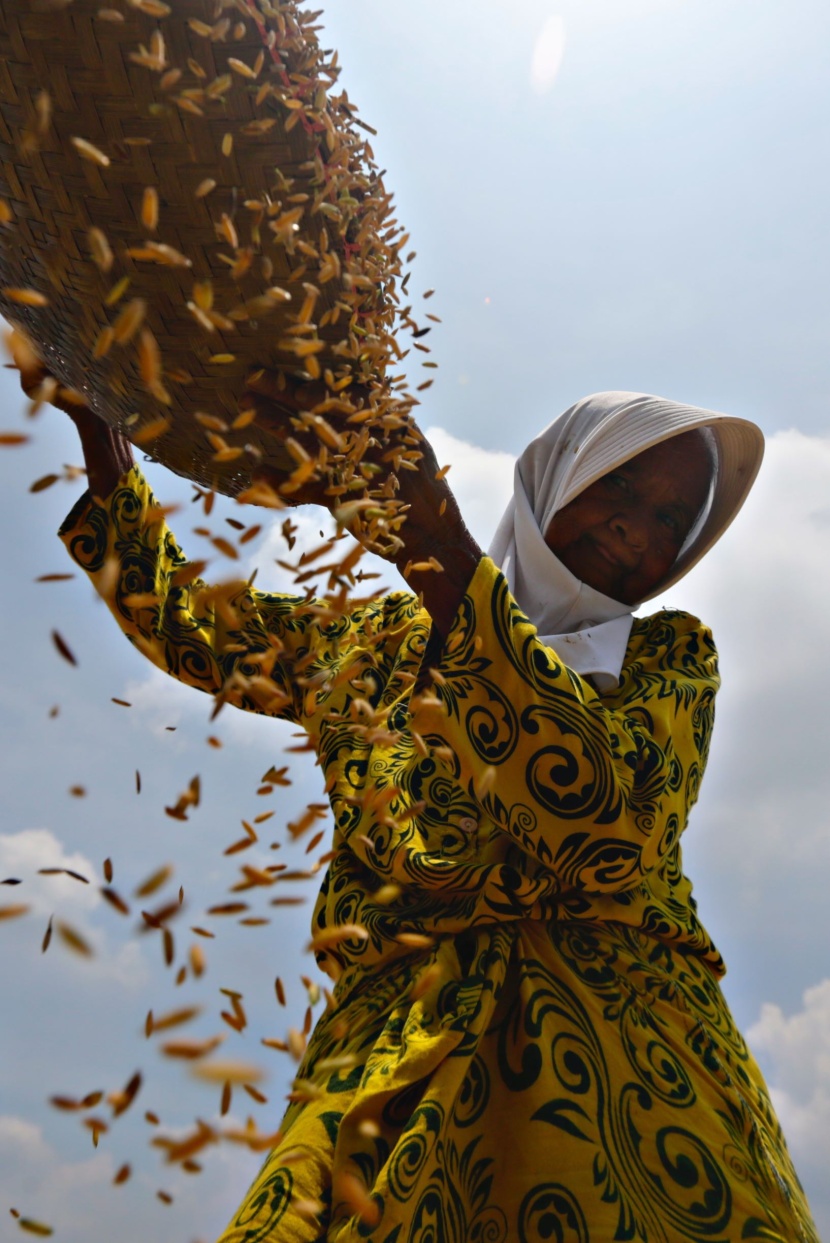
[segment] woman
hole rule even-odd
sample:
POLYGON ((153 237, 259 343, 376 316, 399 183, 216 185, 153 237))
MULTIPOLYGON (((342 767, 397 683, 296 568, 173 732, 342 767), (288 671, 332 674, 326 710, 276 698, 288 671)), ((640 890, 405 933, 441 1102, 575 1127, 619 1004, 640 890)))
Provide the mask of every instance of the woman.
MULTIPOLYGON (((676 581, 718 538, 745 499, 760 462, 762 437, 752 424, 643 395, 610 393, 581 401, 529 446, 517 463, 514 497, 487 558, 469 535, 427 445, 419 472, 401 475, 402 498, 411 504, 397 564, 437 557, 444 573, 413 571, 410 581, 424 600, 399 592, 342 616, 327 615, 301 599, 258 592, 241 583, 221 600, 180 570, 186 564, 124 442, 83 409, 69 407, 83 439, 91 488, 61 529, 68 550, 101 590, 120 625, 151 659, 180 679, 244 708, 285 716, 307 729, 320 756, 335 819, 333 855, 313 916, 314 933, 332 935, 320 964, 336 979, 335 1002, 317 1024, 299 1072, 303 1088, 283 1119, 282 1136, 221 1242, 468 1240, 478 1241, 735 1240, 818 1241, 759 1070, 736 1030, 718 984, 724 965, 701 924, 681 864, 680 839, 705 766, 718 681, 715 649, 708 629, 688 614, 668 610, 633 620, 630 609, 676 581)), ((268 375, 252 379, 261 417, 280 435, 288 416, 268 375)), ((319 483, 296 499, 325 501, 319 483)))

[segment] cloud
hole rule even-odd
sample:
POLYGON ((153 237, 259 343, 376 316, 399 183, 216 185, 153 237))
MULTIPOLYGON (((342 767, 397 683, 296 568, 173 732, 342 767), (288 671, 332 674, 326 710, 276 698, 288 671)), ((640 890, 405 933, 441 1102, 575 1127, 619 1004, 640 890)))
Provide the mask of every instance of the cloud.
POLYGON ((115 1169, 112 1155, 102 1150, 81 1161, 61 1161, 57 1152, 44 1136, 42 1129, 32 1122, 13 1115, 2 1115, 0 1119, 0 1167, 5 1201, 26 1216, 60 1229, 60 1236, 97 1238, 96 1221, 99 1215, 101 1194, 112 1181, 115 1169))
POLYGON ((468 527, 485 550, 492 538, 499 520, 512 494, 515 459, 510 453, 487 450, 455 436, 440 427, 430 427, 426 432, 441 465, 451 464, 452 468, 448 478, 468 527))
POLYGON ((63 1243, 110 1243, 114 1237, 125 1243, 144 1243, 149 1238, 171 1237, 214 1237, 229 1219, 262 1159, 228 1146, 209 1150, 205 1174, 197 1179, 160 1165, 158 1154, 132 1151, 133 1177, 122 1186, 113 1186, 114 1175, 123 1161, 123 1152, 107 1150, 107 1140, 90 1156, 79 1157, 62 1151, 59 1142, 50 1143, 39 1126, 16 1115, 0 1115, 0 1199, 26 1216, 51 1225, 63 1243), (173 1195, 172 1207, 164 1207, 155 1196, 158 1188, 173 1195))
POLYGON ((803 1009, 787 1017, 779 1005, 767 1002, 762 1006, 759 1020, 747 1031, 747 1039, 754 1052, 768 1065, 767 1077, 778 1116, 784 1129, 795 1165, 803 1180, 824 1191, 812 1196, 814 1213, 830 1219, 830 1190, 825 1175, 830 1165, 830 977, 803 993, 803 1009))
MULTIPOLYGON (((2 890, 11 900, 30 907, 25 920, 27 927, 17 938, 18 952, 29 960, 40 957, 41 931, 32 934, 31 920, 38 920, 46 929, 46 920, 53 916, 81 935, 94 952, 90 958, 62 953, 62 975, 71 961, 75 983, 77 972, 131 991, 143 985, 148 977, 147 964, 140 945, 132 939, 120 944, 95 915, 108 916, 112 914, 102 899, 99 887, 101 878, 95 865, 81 852, 68 852, 54 833, 45 828, 31 828, 12 834, 0 835, 0 879, 13 878, 22 883, 2 890), (42 867, 67 869, 87 878, 87 884, 65 874, 40 874, 42 867)), ((0 973, 3 979, 13 972, 12 964, 4 959, 0 973)), ((53 956, 61 938, 53 935, 53 956)))
POLYGON ((94 882, 97 870, 90 860, 79 852, 68 853, 54 833, 44 828, 29 828, 13 834, 0 834, 0 879, 13 877, 22 881, 22 885, 6 889, 7 894, 19 895, 38 914, 51 913, 58 903, 65 912, 78 914, 90 912, 100 905, 101 899, 94 882), (38 875, 41 868, 67 868, 84 876, 94 883, 84 884, 66 875, 38 875))
POLYGON ((535 92, 541 95, 546 93, 552 88, 560 70, 565 50, 566 36, 564 19, 557 14, 547 18, 536 40, 533 51, 531 65, 531 83, 535 92))
POLYGON ((827 660, 827 617, 830 612, 830 582, 822 570, 830 556, 830 527, 827 521, 827 498, 830 485, 830 440, 787 430, 771 437, 759 481, 733 528, 685 582, 671 589, 669 604, 681 604, 711 623, 721 656, 723 684, 718 703, 718 722, 707 784, 719 799, 723 848, 741 858, 740 873, 749 874, 760 865, 768 882, 773 884, 772 855, 778 855, 782 866, 830 866, 829 801, 830 783, 826 770, 826 707, 830 694, 830 664, 827 660))

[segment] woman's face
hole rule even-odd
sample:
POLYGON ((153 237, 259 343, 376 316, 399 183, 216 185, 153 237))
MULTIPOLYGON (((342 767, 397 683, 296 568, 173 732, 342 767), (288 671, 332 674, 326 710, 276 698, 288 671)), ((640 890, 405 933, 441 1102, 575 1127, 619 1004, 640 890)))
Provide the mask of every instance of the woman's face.
POLYGON ((629 604, 647 598, 671 567, 706 499, 711 475, 711 460, 701 435, 693 431, 679 435, 646 450, 593 483, 554 516, 545 535, 546 544, 576 577, 605 595, 629 604))

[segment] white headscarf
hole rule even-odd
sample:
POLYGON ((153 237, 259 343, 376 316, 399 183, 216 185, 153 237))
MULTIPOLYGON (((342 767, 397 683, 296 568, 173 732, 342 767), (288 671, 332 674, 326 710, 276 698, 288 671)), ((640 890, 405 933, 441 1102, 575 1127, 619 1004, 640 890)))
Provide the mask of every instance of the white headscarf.
POLYGON ((574 671, 592 677, 601 692, 617 687, 633 620, 632 605, 613 600, 577 579, 547 546, 543 537, 554 515, 593 482, 651 446, 694 428, 710 428, 716 463, 708 507, 695 525, 668 574, 653 588, 652 596, 678 580, 717 540, 738 512, 757 474, 763 454, 763 435, 752 422, 643 394, 608 391, 583 398, 552 423, 524 450, 515 467, 514 492, 496 532, 488 554, 504 572, 513 595, 543 640, 574 671))

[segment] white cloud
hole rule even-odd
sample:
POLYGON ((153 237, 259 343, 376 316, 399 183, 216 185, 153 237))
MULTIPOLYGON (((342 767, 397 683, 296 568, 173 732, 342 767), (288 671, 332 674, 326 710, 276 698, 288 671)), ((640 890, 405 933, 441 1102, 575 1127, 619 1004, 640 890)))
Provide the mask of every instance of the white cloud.
POLYGON ((814 1213, 830 1216, 830 1190, 827 1186, 826 1173, 830 1165, 830 977, 803 993, 803 1009, 787 1017, 779 1005, 768 1003, 763 1004, 759 1020, 747 1031, 747 1039, 753 1049, 768 1065, 767 1077, 778 1116, 784 1129, 795 1165, 804 1180, 811 1174, 815 1187, 825 1187, 824 1195, 813 1203, 814 1213))
POLYGON ((539 94, 545 94, 551 89, 558 75, 564 55, 566 36, 564 19, 559 15, 551 15, 545 22, 536 40, 533 51, 531 65, 531 83, 535 92, 539 94))
MULTIPOLYGON (((0 879, 13 878, 22 883, 2 890, 11 902, 24 904, 30 908, 17 936, 21 953, 26 946, 27 955, 38 954, 47 919, 53 916, 81 935, 93 952, 89 958, 65 953, 61 961, 73 969, 108 984, 114 983, 131 990, 141 987, 148 978, 147 962, 138 941, 130 940, 120 944, 94 916, 104 913, 105 904, 100 893, 102 878, 94 864, 80 852, 68 852, 54 833, 47 829, 33 827, 14 834, 0 835, 0 879), (87 884, 65 874, 41 874, 42 867, 68 869, 87 878, 87 884), (43 925, 33 935, 32 926, 33 918, 43 925)), ((56 952, 60 937, 53 935, 52 955, 56 952)), ((2 973, 4 977, 10 972, 10 964, 6 960, 2 973)))
MULTIPOLYGON (((157 736, 162 737, 170 730, 176 730, 183 720, 197 715, 200 708, 205 721, 211 709, 211 703, 207 698, 194 692, 148 661, 146 678, 128 680, 122 696, 132 707, 132 723, 146 729, 157 736)), ((176 739, 170 739, 174 747, 176 739)))
MULTIPOLYGON (((129 1155, 134 1172, 131 1179, 120 1188, 113 1185, 114 1174, 126 1157, 115 1140, 102 1139, 101 1147, 89 1156, 68 1155, 46 1137, 40 1126, 14 1115, 0 1115, 0 1200, 26 1216, 51 1225, 63 1243, 109 1243, 116 1237, 123 1243, 144 1243, 148 1237, 214 1237, 230 1218, 262 1159, 237 1146, 224 1145, 206 1150, 204 1175, 198 1179, 163 1165, 158 1153, 132 1151, 129 1155), (165 1207, 155 1197, 159 1187, 173 1195, 173 1206, 165 1207)), ((174 1127, 164 1133, 176 1134, 174 1127)))
POLYGON ((489 451, 457 437, 439 427, 430 427, 426 433, 442 466, 449 463, 453 466, 447 478, 458 500, 461 511, 471 532, 484 549, 489 545, 499 520, 512 494, 515 458, 507 452, 489 451))
POLYGON ((97 1238, 95 1226, 100 1210, 100 1197, 112 1180, 115 1170, 112 1154, 101 1150, 82 1161, 61 1162, 58 1154, 45 1137, 40 1127, 20 1117, 6 1115, 0 1117, 0 1165, 5 1202, 16 1208, 21 1214, 52 1226, 64 1237, 66 1233, 79 1238, 88 1230, 90 1239, 97 1238))
POLYGON ((787 430, 769 439, 766 459, 754 491, 732 529, 686 580, 671 590, 667 603, 681 605, 705 619, 712 627, 720 651, 723 679, 709 780, 717 785, 724 817, 723 847, 744 852, 739 871, 744 874, 762 865, 767 882, 775 886, 767 851, 774 849, 788 867, 797 859, 816 867, 830 863, 827 807, 830 788, 826 767, 826 706, 830 693, 830 663, 827 659, 827 618, 830 613, 830 580, 823 570, 830 559, 830 525, 827 520, 830 485, 830 440, 787 430))
POLYGON ((51 913, 58 905, 68 913, 88 913, 102 902, 95 883, 97 870, 90 860, 79 852, 68 853, 56 835, 46 828, 29 828, 14 834, 0 835, 0 879, 11 877, 22 880, 22 885, 6 889, 6 893, 11 894, 30 905, 36 914, 51 913), (85 884, 65 875, 39 875, 41 868, 63 868, 75 871, 92 883, 85 884))

